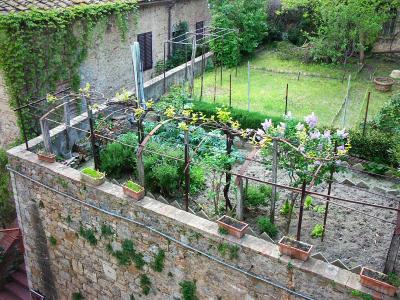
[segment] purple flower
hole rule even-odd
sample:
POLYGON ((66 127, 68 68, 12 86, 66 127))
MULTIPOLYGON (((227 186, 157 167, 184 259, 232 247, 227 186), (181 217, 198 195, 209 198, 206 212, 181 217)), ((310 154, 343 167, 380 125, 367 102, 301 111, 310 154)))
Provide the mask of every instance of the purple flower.
POLYGON ((265 134, 265 132, 263 130, 259 129, 258 129, 256 133, 257 135, 264 136, 265 134))
POLYGON ((277 130, 280 135, 283 136, 284 136, 286 128, 286 124, 281 122, 280 121, 280 125, 277 126, 277 130))
POLYGON ((340 138, 344 139, 348 137, 347 136, 350 134, 344 129, 340 130, 337 130, 337 134, 340 138))
POLYGON ((303 124, 299 122, 296 126, 296 130, 299 131, 303 131, 304 127, 304 125, 303 124))
POLYGON ((314 113, 313 111, 311 114, 312 115, 309 115, 305 117, 305 121, 309 126, 311 128, 317 127, 316 126, 318 122, 318 118, 314 113))
POLYGON ((268 130, 272 125, 272 121, 271 119, 267 120, 267 118, 264 123, 261 124, 264 130, 264 131, 268 131, 268 130))
POLYGON ((343 145, 341 145, 337 147, 337 151, 340 152, 346 151, 345 150, 345 146, 343 145))
POLYGON ((324 136, 326 139, 330 139, 331 135, 330 130, 325 130, 324 132, 324 136))
POLYGON ((310 138, 313 139, 319 139, 321 135, 318 129, 317 129, 312 132, 310 132, 310 138))

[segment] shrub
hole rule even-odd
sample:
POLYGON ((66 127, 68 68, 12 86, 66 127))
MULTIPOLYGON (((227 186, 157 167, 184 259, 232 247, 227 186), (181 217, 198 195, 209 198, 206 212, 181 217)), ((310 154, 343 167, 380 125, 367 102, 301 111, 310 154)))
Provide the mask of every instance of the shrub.
POLYGON ((154 271, 158 272, 162 272, 164 268, 165 254, 164 250, 160 249, 154 259, 154 261, 152 265, 151 266, 154 271))
POLYGON ((325 227, 321 224, 316 224, 313 229, 311 233, 311 235, 313 238, 317 238, 322 236, 324 228, 325 227))
POLYGON ((179 283, 179 284, 181 288, 182 299, 185 300, 198 300, 198 298, 196 294, 196 282, 194 281, 183 281, 179 283))
POLYGON ((268 234, 271 238, 275 238, 277 236, 278 232, 278 230, 274 224, 266 217, 260 217, 257 222, 258 227, 262 233, 263 232, 264 232, 268 234))
POLYGON ((142 291, 144 295, 148 295, 150 292, 151 283, 150 279, 147 275, 143 274, 140 277, 140 284, 142 291))
POLYGON ((260 186, 249 186, 247 190, 247 193, 245 199, 247 205, 252 206, 257 206, 264 205, 268 202, 266 201, 271 199, 272 192, 272 188, 269 186, 262 185, 260 186))
POLYGON ((385 104, 377 115, 374 120, 374 126, 381 131, 394 134, 400 134, 400 93, 392 97, 390 101, 385 104))
POLYGON ((135 149, 137 145, 138 145, 137 136, 133 133, 127 133, 119 137, 118 142, 111 143, 106 146, 100 153, 101 166, 100 169, 108 175, 118 178, 125 172, 131 172, 135 169, 136 163, 136 158, 135 149), (135 147, 133 148, 121 144, 119 142, 135 147))
POLYGON ((6 168, 8 161, 6 151, 0 148, 0 217, 1 223, 0 225, 4 227, 11 221, 14 216, 14 208, 11 201, 11 196, 9 188, 9 174, 6 168))

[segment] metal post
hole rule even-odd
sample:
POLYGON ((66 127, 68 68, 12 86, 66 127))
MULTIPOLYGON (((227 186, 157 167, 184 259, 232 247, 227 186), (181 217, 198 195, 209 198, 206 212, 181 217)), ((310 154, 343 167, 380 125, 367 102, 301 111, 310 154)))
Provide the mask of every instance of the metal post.
MULTIPOLYGON (((277 140, 273 140, 273 151, 272 170, 272 181, 273 183, 277 183, 277 175, 278 155, 278 142, 277 140)), ((275 208, 276 196, 276 185, 272 186, 271 200, 271 204, 270 219, 271 223, 274 223, 275 208)))
POLYGON ((184 134, 185 150, 185 201, 184 206, 185 204, 185 210, 188 211, 189 207, 189 202, 190 182, 190 168, 189 149, 189 134, 187 129, 184 134))
POLYGON ((302 190, 300 207, 298 223, 297 231, 297 235, 296 239, 299 241, 301 237, 301 230, 303 214, 304 206, 304 201, 306 197, 306 180, 304 180, 302 186, 302 190))
POLYGON ((166 92, 166 42, 164 42, 164 47, 163 51, 164 49, 163 58, 163 83, 164 95, 166 92))
POLYGON ((229 78, 230 82, 229 87, 229 108, 233 107, 232 106, 232 75, 230 74, 229 78))
POLYGON ((87 113, 89 122, 90 130, 91 145, 94 159, 94 165, 96 170, 99 170, 100 166, 100 158, 98 148, 96 144, 96 139, 94 130, 93 113, 92 115, 91 102, 89 98, 87 100, 87 113))
POLYGON ((249 112, 250 110, 250 61, 248 61, 248 104, 247 107, 249 112))
POLYGON ((285 115, 287 115, 288 105, 288 84, 287 82, 286 89, 285 104, 285 115))
POLYGON ((366 109, 365 114, 363 128, 363 137, 365 136, 366 128, 367 118, 368 114, 369 104, 370 100, 371 92, 368 92, 367 101, 366 109))

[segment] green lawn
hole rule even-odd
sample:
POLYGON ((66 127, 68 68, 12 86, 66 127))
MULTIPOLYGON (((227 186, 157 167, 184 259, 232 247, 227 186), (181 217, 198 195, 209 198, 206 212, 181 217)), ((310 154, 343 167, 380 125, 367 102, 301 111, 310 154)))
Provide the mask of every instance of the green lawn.
MULTIPOLYGON (((342 126, 343 122, 344 109, 341 110, 336 119, 333 118, 339 112, 346 94, 347 85, 347 75, 352 74, 351 86, 345 124, 346 127, 352 127, 357 124, 363 119, 366 103, 367 92, 371 90, 371 98, 369 120, 375 115, 392 94, 400 91, 398 86, 394 87, 393 91, 389 93, 383 93, 375 90, 373 84, 369 79, 373 71, 375 75, 388 75, 393 67, 393 63, 375 59, 367 61, 368 66, 361 72, 357 74, 357 64, 348 64, 345 69, 342 65, 312 64, 304 64, 295 60, 281 60, 274 51, 264 50, 257 53, 250 61, 251 65, 250 86, 250 110, 264 113, 278 117, 284 113, 286 84, 289 85, 288 109, 297 118, 302 118, 314 111, 318 116, 322 125, 342 126), (335 77, 338 79, 330 79, 311 76, 300 76, 299 80, 297 74, 282 74, 269 71, 269 70, 297 72, 335 77), (345 73, 346 79, 342 82, 345 73)), ((217 71, 216 102, 229 105, 229 74, 232 74, 232 107, 247 109, 247 62, 243 62, 238 68, 237 77, 235 69, 223 69, 222 86, 220 80, 220 70, 217 71)), ((214 102, 214 92, 215 70, 209 70, 204 76, 204 86, 203 101, 214 102)), ((201 81, 197 76, 195 84, 195 94, 199 98, 201 81)))

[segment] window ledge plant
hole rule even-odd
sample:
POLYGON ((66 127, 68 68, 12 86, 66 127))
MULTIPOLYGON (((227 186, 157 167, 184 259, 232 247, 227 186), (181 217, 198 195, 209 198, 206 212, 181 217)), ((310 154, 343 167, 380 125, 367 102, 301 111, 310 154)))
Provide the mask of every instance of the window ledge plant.
POLYGON ((81 180, 85 182, 91 184, 95 186, 98 186, 104 183, 105 181, 105 173, 98 171, 94 169, 90 168, 87 167, 82 170, 80 174, 81 174, 81 180))
POLYGON ((145 193, 145 191, 143 187, 136 183, 131 180, 128 180, 123 186, 123 190, 124 194, 135 200, 140 200, 144 197, 145 193))
POLYGON ((41 150, 37 152, 38 159, 41 161, 47 162, 50 163, 54 163, 56 160, 56 155, 52 153, 49 153, 43 150, 41 150))

